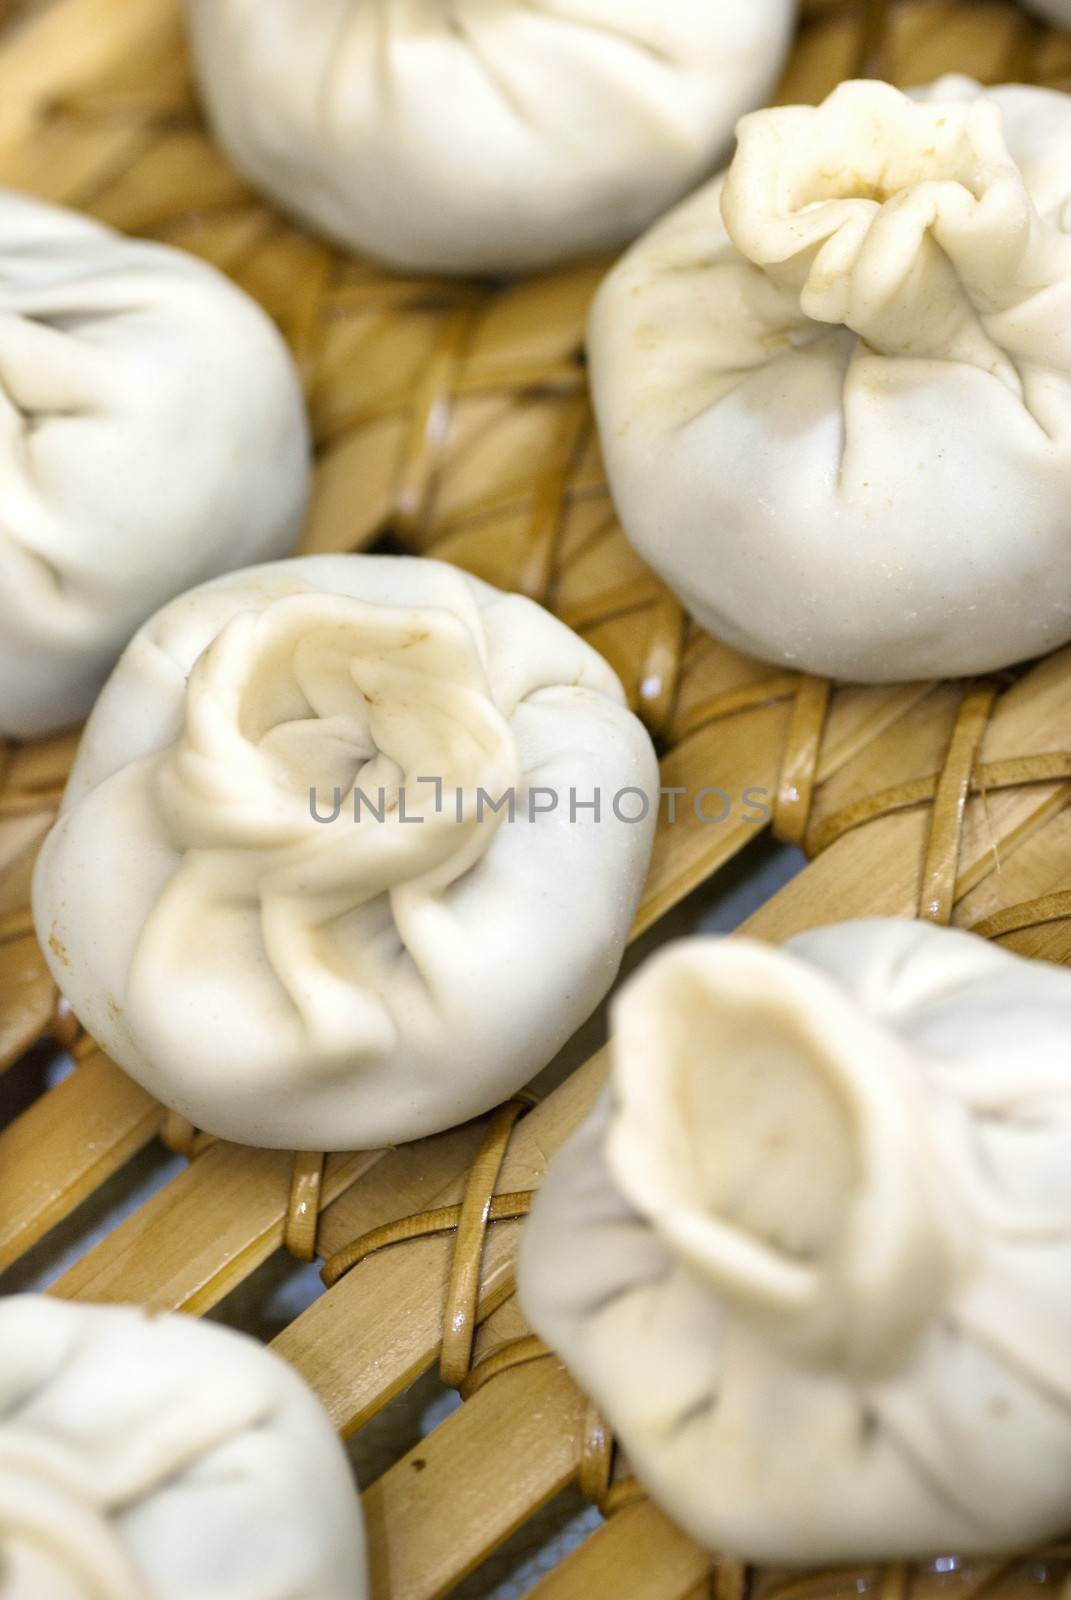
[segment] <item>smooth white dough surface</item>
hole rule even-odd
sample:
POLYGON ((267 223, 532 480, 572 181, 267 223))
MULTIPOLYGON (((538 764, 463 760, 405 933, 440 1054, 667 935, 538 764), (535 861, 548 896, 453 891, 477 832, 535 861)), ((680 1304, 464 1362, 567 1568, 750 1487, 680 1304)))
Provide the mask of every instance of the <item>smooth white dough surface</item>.
POLYGON ((832 677, 878 682, 988 671, 1048 651, 1071 637, 1071 97, 1025 86, 984 91, 968 79, 946 79, 911 100, 884 83, 843 84, 821 106, 772 109, 743 119, 733 167, 678 208, 633 248, 600 289, 589 327, 593 388, 610 484, 624 528, 634 545, 714 634, 753 655, 832 677))
POLYGON ((249 1338, 184 1316, 161 1316, 137 1308, 79 1304, 45 1297, 19 1296, 0 1300, 0 1600, 264 1600, 363 1600, 368 1591, 360 1505, 345 1455, 323 1408, 290 1366, 249 1338))
POLYGON ((186 0, 195 58, 210 119, 235 165, 291 212, 355 248, 415 270, 484 273, 534 268, 629 239, 710 172, 729 145, 737 116, 766 100, 781 72, 796 15, 794 0, 426 0, 186 0))
MULTIPOLYGON (((486 1110, 522 1086, 592 1012, 614 980, 648 865, 658 807, 658 769, 651 742, 603 658, 541 607, 431 559, 321 555, 237 573, 172 602, 135 637, 92 713, 57 822, 38 859, 33 901, 42 949, 73 1010, 100 1045, 157 1097, 207 1131, 253 1145, 316 1149, 368 1149, 438 1131, 486 1110), (650 800, 646 820, 633 824, 614 816, 614 798, 637 787, 650 800), (585 806, 600 792, 600 818, 585 806)), ((618 800, 622 817, 642 815, 643 796, 618 800)))
POLYGON ((791 1565, 1023 1549, 1067 1531, 1071 1475, 1071 973, 927 923, 874 919, 804 933, 780 951, 749 941, 700 939, 671 946, 640 970, 615 1003, 610 1089, 588 1122, 552 1162, 522 1241, 518 1288, 528 1318, 607 1416, 637 1474, 662 1507, 704 1546, 751 1560, 791 1565))
POLYGON ((288 553, 297 540, 309 490, 309 443, 300 386, 281 336, 253 301, 213 269, 180 251, 119 235, 82 215, 0 189, 0 737, 35 737, 83 719, 124 646, 139 625, 170 597, 225 570, 288 553))

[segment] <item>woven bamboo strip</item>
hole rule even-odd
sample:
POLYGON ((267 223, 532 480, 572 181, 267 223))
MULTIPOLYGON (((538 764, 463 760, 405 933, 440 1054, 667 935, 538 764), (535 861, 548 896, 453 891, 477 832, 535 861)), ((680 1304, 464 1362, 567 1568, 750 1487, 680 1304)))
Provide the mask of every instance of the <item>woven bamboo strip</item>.
POLYGON ((5 92, 0 107, 0 145, 12 150, 12 170, 5 178, 37 191, 38 186, 24 164, 34 135, 39 129, 41 106, 80 89, 113 72, 117 60, 158 60, 160 35, 171 25, 171 47, 175 45, 179 10, 167 0, 66 0, 27 20, 27 25, 5 41, 2 65, 5 92))
MULTIPOLYGON (((209 1149, 112 1232, 57 1282, 53 1292, 69 1298, 150 1303, 158 1309, 206 1312, 283 1242, 292 1159, 286 1152, 252 1150, 220 1143, 209 1149), (161 1272, 161 1255, 166 1256, 167 1272, 161 1272)), ((421 1209, 429 1184, 426 1143, 386 1153, 329 1157, 321 1198, 325 1211, 320 1227, 331 1237, 335 1204, 356 1184, 360 1198, 345 1210, 345 1238, 407 1211, 421 1209), (374 1173, 374 1182, 358 1182, 374 1173)), ((478 1146, 482 1127, 475 1125, 443 1137, 440 1152, 462 1171, 478 1146)))
POLYGON ((5 996, 5 1003, 0 1009, 0 1070, 14 1062, 46 1029, 51 1019, 55 1003, 54 985, 43 963, 38 945, 32 933, 26 933, 16 938, 0 941, 0 990, 5 996))
MULTIPOLYGON (((437 1358, 442 1338, 442 1312, 453 1251, 450 1237, 434 1237, 369 1257, 298 1318, 276 1339, 276 1348, 299 1369, 319 1393, 338 1428, 351 1434, 437 1358)), ((501 1192, 530 1190, 540 1180, 547 1160, 590 1109, 602 1083, 603 1062, 597 1057, 544 1101, 518 1126, 504 1163, 499 1186, 501 1192)), ((487 1316, 511 1294, 513 1260, 519 1224, 503 1223, 490 1231, 481 1277, 480 1316, 487 1316)), ((428 1197, 427 1208, 457 1204, 464 1194, 463 1168, 455 1168, 450 1181, 428 1197)), ((351 1197, 359 1206, 365 1197, 357 1188, 351 1197)))
MULTIPOLYGON (((206 1313, 282 1244, 292 1158, 286 1152, 257 1150, 220 1143, 214 1144, 188 1168, 108 1236, 103 1249, 88 1253, 53 1286, 52 1292, 65 1297, 94 1301, 133 1302, 200 1315, 206 1313), (162 1218, 168 1249, 158 1249, 162 1218)), ((373 1166, 378 1156, 354 1154, 333 1158, 327 1163, 322 1199, 327 1205, 373 1166)))
MULTIPOLYGON (((912 915, 918 912, 928 835, 929 809, 925 805, 906 812, 896 812, 843 836, 749 922, 749 931, 779 941, 822 920, 870 915, 912 915)), ((1068 803, 1071 787, 1065 782, 1027 784, 972 800, 968 805, 957 877, 956 900, 1006 864, 1016 849, 1068 803)), ((996 764, 1026 750, 1067 750, 1069 728, 1067 688, 1068 651, 1043 663, 999 700, 982 745, 982 762, 996 764)))
POLYGON ((616 1517, 605 1523, 530 1592, 529 1600, 595 1600, 595 1596, 628 1596, 628 1600, 690 1600, 710 1574, 711 1558, 684 1538, 673 1524, 649 1501, 623 1509, 616 1517))
POLYGON ((0 816, 20 811, 47 809, 58 800, 77 745, 77 735, 62 735, 55 738, 28 744, 3 746, 0 752, 0 770, 3 780, 0 786, 0 816))
MULTIPOLYGON (((485 1553, 482 1529, 489 1503, 506 1508, 500 1523, 504 1539, 575 1476, 587 1404, 556 1360, 510 1371, 453 1414, 365 1492, 364 1502, 374 1594, 444 1594, 479 1564, 485 1553), (519 1479, 504 1498, 497 1475, 506 1456, 519 1479), (427 1530, 420 1548, 407 1539, 408 1528, 419 1525, 427 1530), (459 1470, 465 1476, 461 1485, 452 1481, 459 1470), (441 1514, 449 1500, 451 1516, 441 1514)), ((508 1341, 527 1331, 512 1299, 491 1318, 494 1338, 508 1341)))
POLYGON ((1026 838, 1012 856, 1002 860, 1000 870, 986 877, 961 900, 954 918, 959 925, 976 930, 1000 916, 1011 923, 1012 931, 1001 935, 988 934, 1009 950, 1038 959, 1064 964, 1071 962, 1071 914, 1066 896, 1071 887, 1071 807, 1060 812, 1041 830, 1026 838), (1008 918, 1008 912, 1017 911, 1018 915, 1008 918))
MULTIPOLYGON (((529 1600, 617 1600, 623 1594, 643 1600, 709 1600, 732 1587, 738 1569, 731 1562, 713 1570, 710 1556, 695 1547, 650 1502, 626 1508, 592 1535, 529 1593, 529 1600)), ((1023 1595, 1038 1587, 1062 1584, 1068 1576, 1068 1559, 1063 1550, 1023 1558, 963 1563, 946 1570, 935 1566, 849 1569, 807 1573, 748 1572, 744 1591, 755 1600, 847 1600, 848 1596, 870 1595, 879 1600, 936 1600, 953 1593, 957 1600, 994 1600, 995 1596, 1023 1595)))
POLYGON ((157 1133, 163 1118, 162 1108, 99 1052, 94 1052, 63 1082, 43 1096, 0 1134, 0 1269, 11 1264, 157 1133))
POLYGON ((29 906, 30 881, 36 853, 53 816, 74 751, 74 740, 68 736, 31 745, 0 745, 0 996, 0 1071, 10 1065, 48 1027, 56 1001, 54 985, 33 937, 29 906))
MULTIPOLYGON (((753 787, 773 798, 778 792, 792 721, 792 702, 783 702, 717 721, 677 745, 661 764, 661 780, 666 789, 681 788, 689 792, 675 824, 664 826, 657 836, 653 863, 634 930, 647 930, 676 903, 757 836, 759 829, 739 815, 741 807, 734 804, 734 816, 716 828, 699 819, 693 799, 702 787, 721 788, 736 799, 753 787)), ((927 686, 910 685, 888 690, 844 689, 835 694, 816 775, 823 784, 928 700, 927 686)))
POLYGON ((310 1263, 315 1259, 317 1235, 321 1211, 327 1197, 327 1163, 323 1155, 315 1152, 295 1152, 287 1202, 287 1213, 283 1233, 283 1242, 287 1250, 295 1259, 310 1263))
MULTIPOLYGON (((369 1536, 373 1600, 439 1600, 578 1474, 587 1402, 556 1360, 549 1358, 516 1367, 489 1382, 364 1493, 369 1536)), ((507 1300, 491 1320, 492 1333, 506 1340, 523 1336, 527 1331, 514 1300, 507 1300)))

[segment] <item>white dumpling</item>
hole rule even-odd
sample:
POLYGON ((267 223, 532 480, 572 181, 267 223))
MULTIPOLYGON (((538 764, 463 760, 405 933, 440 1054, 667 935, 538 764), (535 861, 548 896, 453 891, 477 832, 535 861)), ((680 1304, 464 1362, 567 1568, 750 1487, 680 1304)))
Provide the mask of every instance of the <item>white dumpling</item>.
POLYGON ((33 901, 40 942, 60 987, 91 1036, 151 1092, 205 1130, 249 1144, 307 1149, 363 1149, 419 1137, 476 1116, 522 1086, 592 1012, 615 978, 649 860, 657 811, 658 768, 650 740, 604 660, 543 608, 438 562, 411 558, 322 555, 238 573, 176 600, 137 634, 92 713, 56 826, 38 859, 33 901))
POLYGON ((298 538, 309 488, 309 445, 301 391, 283 341, 264 313, 222 275, 183 252, 122 236, 81 215, 0 189, 0 737, 35 737, 81 721, 133 631, 159 606, 191 585, 248 562, 289 553, 298 538))
POLYGON ((631 238, 711 170, 728 145, 737 116, 766 100, 781 71, 792 30, 797 0, 420 0, 187 0, 195 59, 213 128, 237 166, 288 210, 358 250, 414 270, 483 273, 534 268, 631 238))
POLYGON ((162 1316, 131 1307, 95 1306, 29 1296, 0 1299, 0 1600, 296 1600, 363 1600, 368 1592, 360 1505, 344 1452, 320 1403, 287 1364, 245 1336, 182 1316, 162 1316))
POLYGON ((599 291, 589 331, 594 393, 611 487, 627 536, 711 632, 751 654, 831 677, 875 682, 983 672, 1049 651, 1071 634, 1071 97, 1025 86, 984 91, 967 79, 944 80, 916 101, 877 81, 845 83, 820 106, 768 110, 744 119, 730 172, 694 195, 633 248, 599 291))
POLYGON ((606 1414, 639 1477, 668 1512, 704 1546, 758 1562, 801 1564, 1011 1551, 1066 1532, 1071 1494, 1071 974, 924 922, 854 922, 798 936, 781 952, 748 941, 697 940, 670 947, 639 972, 615 1005, 610 1089, 589 1121, 552 1163, 522 1243, 519 1284, 528 1317, 606 1414))

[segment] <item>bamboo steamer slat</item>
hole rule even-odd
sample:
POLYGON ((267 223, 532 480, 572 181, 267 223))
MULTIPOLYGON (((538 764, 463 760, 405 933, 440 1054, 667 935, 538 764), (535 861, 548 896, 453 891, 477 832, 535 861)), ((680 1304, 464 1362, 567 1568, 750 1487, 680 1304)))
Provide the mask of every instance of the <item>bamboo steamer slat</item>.
MULTIPOLYGON (((164 1190, 144 1204, 128 1222, 109 1235, 102 1250, 92 1252, 65 1273, 51 1291, 65 1297, 102 1302, 132 1302, 199 1315, 211 1309, 282 1244, 292 1158, 284 1152, 255 1150, 219 1142, 214 1144, 164 1190), (161 1232, 167 1247, 160 1249, 158 1237, 161 1232)), ((334 1156, 327 1164, 322 1194, 326 1205, 375 1165, 377 1154, 334 1156)))
POLYGON ((96 1050, 69 1078, 42 1096, 0 1134, 0 1268, 8 1267, 155 1136, 163 1122, 163 1109, 104 1056, 96 1050))
POLYGON ((629 1600, 690 1600, 697 1595, 703 1600, 709 1595, 710 1558, 683 1537, 669 1520, 649 1501, 626 1508, 603 1525, 530 1592, 533 1600, 590 1600, 597 1595, 629 1596, 629 1600))
MULTIPOLYGON (((443 557, 548 602, 607 655, 662 744, 666 786, 766 787, 776 798, 777 831, 819 853, 809 869, 751 920, 750 930, 772 939, 845 915, 934 913, 968 927, 1071 888, 1071 771, 1056 760, 1067 747, 1071 652, 1042 665, 990 706, 986 693, 943 684, 865 691, 783 679, 694 629, 625 543, 608 500, 585 394, 582 345, 585 310, 605 263, 585 264, 509 287, 393 277, 304 235, 253 197, 205 138, 192 104, 176 0, 59 0, 10 33, 0 58, 0 179, 87 209, 111 223, 194 249, 241 281, 279 319, 304 372, 320 454, 307 549, 361 549, 388 530, 401 546, 443 557), (993 792, 963 799, 983 777, 993 792)), ((578 1471, 586 1404, 555 1362, 544 1359, 497 1376, 372 1487, 367 1498, 376 1600, 444 1595, 578 1471)), ((287 1218, 291 1157, 215 1143, 64 1277, 55 1293, 207 1311, 281 1244, 287 1218)), ((359 1427, 437 1358, 454 1245, 449 1232, 371 1255, 284 1331, 275 1344, 310 1379, 344 1432, 359 1427)), ((781 99, 815 99, 866 62, 897 81, 924 80, 948 69, 1061 84, 1071 76, 1071 45, 1001 0, 812 1, 781 99)), ((0 1265, 18 1257, 163 1126, 161 1110, 88 1044, 74 1073, 0 1133, 0 1265)), ((0 1067, 49 1029, 73 1037, 25 922, 29 871, 72 752, 70 739, 9 751, 0 770, 0 1067)), ((330 1158, 320 1194, 319 1247, 325 1255, 392 1219, 459 1201, 487 1119, 408 1149, 330 1158)), ((739 1569, 718 1569, 649 1504, 628 1504, 537 1589, 543 1600, 626 1592, 643 1600, 690 1600, 699 1585, 731 1600, 739 1569)), ((692 818, 661 830, 636 932, 646 929, 757 834, 741 818, 715 830, 692 818)), ((595 1098, 606 1069, 598 1055, 515 1129, 497 1191, 528 1190, 595 1098)), ((490 1230, 479 1282, 480 1355, 526 1333, 512 1294, 517 1221, 490 1230)), ((1064 961, 1071 953, 1071 906, 1056 898, 1044 912, 1011 913, 1006 943, 1028 955, 1064 961)), ((941 1589, 922 1568, 808 1578, 815 1600, 845 1592, 941 1589)), ((1020 1563, 971 1568, 970 1592, 985 1580, 1018 1596, 1034 1568, 1020 1563)), ((778 1574, 749 1575, 762 1600, 791 1600, 778 1574)))

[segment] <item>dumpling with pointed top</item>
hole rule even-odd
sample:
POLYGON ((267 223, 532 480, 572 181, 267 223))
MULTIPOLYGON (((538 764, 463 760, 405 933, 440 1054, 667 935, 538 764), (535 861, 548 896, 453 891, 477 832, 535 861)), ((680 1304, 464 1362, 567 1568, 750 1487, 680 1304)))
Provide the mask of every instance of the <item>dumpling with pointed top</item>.
POLYGON ((669 947, 632 979, 614 1007, 610 1089, 589 1121, 551 1164, 523 1240, 518 1287, 528 1318, 606 1414, 640 1480, 703 1546, 755 1561, 794 1565, 1017 1550, 1067 1531, 1071 1478, 1071 973, 926 923, 875 919, 807 932, 779 951, 746 940, 696 940, 669 947))
POLYGON ((1027 86, 990 89, 957 77, 910 98, 878 81, 842 83, 822 105, 773 108, 744 118, 731 168, 660 222, 617 266, 599 291, 589 329, 593 391, 610 485, 626 535, 708 629, 747 653, 834 678, 874 682, 974 674, 1043 654, 1071 639, 1071 97, 1027 86))

